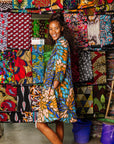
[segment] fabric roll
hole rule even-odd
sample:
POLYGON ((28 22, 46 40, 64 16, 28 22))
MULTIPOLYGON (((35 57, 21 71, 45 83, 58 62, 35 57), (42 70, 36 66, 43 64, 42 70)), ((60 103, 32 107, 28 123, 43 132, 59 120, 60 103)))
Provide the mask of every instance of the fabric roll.
POLYGON ((0 101, 0 111, 4 112, 15 111, 17 110, 17 88, 11 85, 7 84, 8 85, 0 85, 1 100, 0 101))
POLYGON ((49 7, 51 5, 50 0, 34 0, 34 4, 36 8, 47 7, 49 7))

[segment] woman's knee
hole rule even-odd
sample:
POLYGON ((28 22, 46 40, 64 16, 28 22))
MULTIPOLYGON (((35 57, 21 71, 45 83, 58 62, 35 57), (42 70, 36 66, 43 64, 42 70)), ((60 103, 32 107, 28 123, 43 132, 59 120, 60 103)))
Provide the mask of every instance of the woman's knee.
POLYGON ((48 125, 44 123, 37 122, 37 128, 41 131, 48 125))

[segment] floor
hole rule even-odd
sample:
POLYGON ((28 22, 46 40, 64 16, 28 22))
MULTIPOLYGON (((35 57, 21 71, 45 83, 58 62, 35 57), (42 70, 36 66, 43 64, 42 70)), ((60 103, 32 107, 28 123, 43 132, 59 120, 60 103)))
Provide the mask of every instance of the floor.
MULTIPOLYGON (((43 135, 35 128, 34 123, 4 123, 4 134, 0 139, 0 144, 51 144, 44 135, 43 135)), ((64 143, 62 144, 77 144, 74 140, 74 133, 72 131, 72 124, 65 124, 65 132, 64 143)), ((101 144, 99 138, 94 138, 93 140, 93 138, 86 144, 101 144)), ((53 130, 54 128, 54 124, 50 124, 50 126, 53 130)))

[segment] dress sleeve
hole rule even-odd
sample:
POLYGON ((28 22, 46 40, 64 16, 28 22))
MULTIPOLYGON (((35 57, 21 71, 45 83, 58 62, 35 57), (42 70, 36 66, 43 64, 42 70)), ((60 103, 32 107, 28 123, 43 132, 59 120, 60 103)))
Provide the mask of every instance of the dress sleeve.
POLYGON ((68 48, 68 43, 64 41, 65 42, 60 43, 57 45, 57 49, 55 61, 55 76, 54 80, 56 80, 60 82, 62 82, 65 76, 66 72, 67 64, 68 54, 68 50, 69 46, 68 48))

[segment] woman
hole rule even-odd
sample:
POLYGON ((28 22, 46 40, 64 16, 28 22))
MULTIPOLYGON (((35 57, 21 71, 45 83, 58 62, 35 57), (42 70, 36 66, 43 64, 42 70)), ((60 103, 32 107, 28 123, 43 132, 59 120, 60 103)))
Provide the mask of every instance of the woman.
POLYGON ((61 144, 63 143, 64 131, 64 122, 69 123, 76 122, 76 113, 74 99, 74 94, 72 82, 71 71, 70 51, 70 47, 72 47, 73 49, 72 43, 73 45, 72 36, 69 34, 71 33, 68 28, 64 21, 64 17, 62 13, 58 12, 58 13, 53 14, 50 19, 49 28, 49 36, 51 40, 51 44, 55 44, 50 58, 48 62, 45 74, 44 83, 41 99, 40 105, 40 109, 38 113, 38 119, 36 123, 37 128, 47 137, 52 144, 61 144), (48 122, 55 122, 56 124, 56 132, 55 132, 48 126, 48 122))

